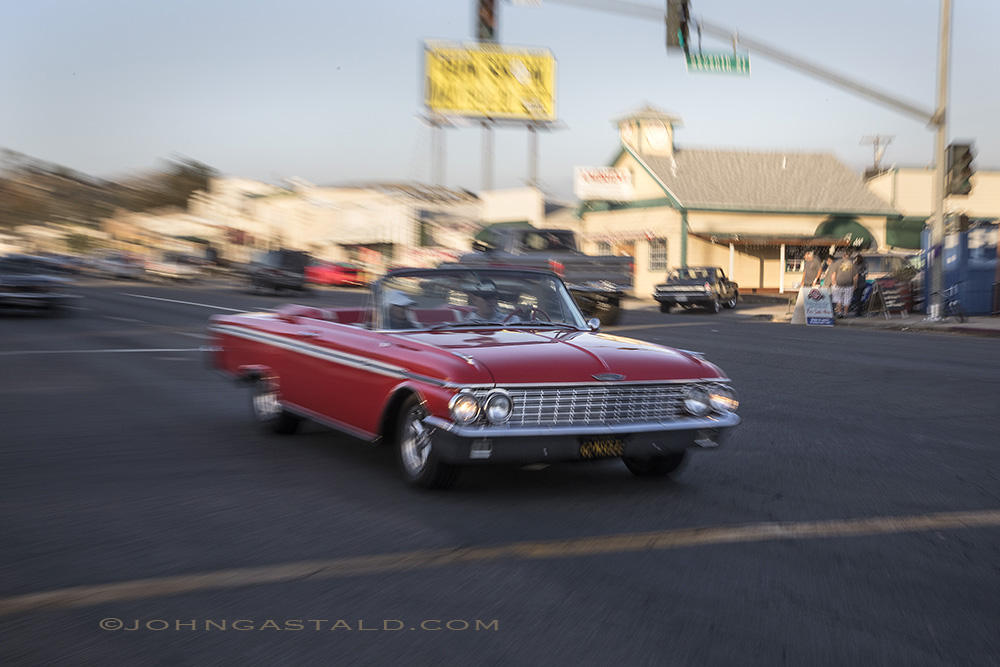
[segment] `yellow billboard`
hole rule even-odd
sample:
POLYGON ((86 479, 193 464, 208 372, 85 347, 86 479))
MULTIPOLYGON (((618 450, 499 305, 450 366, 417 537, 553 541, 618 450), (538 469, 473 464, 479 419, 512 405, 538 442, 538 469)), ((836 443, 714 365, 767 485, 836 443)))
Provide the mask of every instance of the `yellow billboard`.
POLYGON ((555 92, 555 60, 550 51, 543 49, 507 48, 493 44, 473 45, 462 45, 427 43, 425 47, 425 77, 424 100, 428 111, 438 114, 485 118, 552 121, 556 120, 555 92))

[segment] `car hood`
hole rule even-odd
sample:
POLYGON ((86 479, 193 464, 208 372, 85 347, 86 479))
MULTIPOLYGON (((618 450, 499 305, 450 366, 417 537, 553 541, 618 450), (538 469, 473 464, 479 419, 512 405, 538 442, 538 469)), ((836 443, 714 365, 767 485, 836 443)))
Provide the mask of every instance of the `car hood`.
POLYGON ((633 339, 603 333, 557 330, 478 329, 480 330, 424 332, 406 334, 408 338, 457 354, 488 370, 497 384, 566 382, 577 383, 593 383, 597 380, 626 381, 678 380, 722 377, 721 371, 715 366, 690 353, 633 339))

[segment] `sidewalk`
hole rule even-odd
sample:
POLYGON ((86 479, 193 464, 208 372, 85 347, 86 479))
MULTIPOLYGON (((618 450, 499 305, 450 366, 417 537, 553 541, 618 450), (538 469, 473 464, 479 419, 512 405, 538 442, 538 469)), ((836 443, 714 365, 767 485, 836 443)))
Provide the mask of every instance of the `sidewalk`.
MULTIPOLYGON (((955 320, 948 320, 935 322, 927 320, 922 312, 903 315, 894 315, 889 318, 883 316, 851 317, 835 320, 835 327, 845 326, 902 331, 917 331, 941 333, 954 333, 989 337, 994 336, 1000 337, 1000 317, 980 316, 967 317, 965 323, 960 323, 955 320)), ((787 304, 740 304, 734 312, 739 315, 761 319, 768 319, 775 322, 788 323, 791 318, 791 311, 787 304)))
MULTIPOLYGON (((895 315, 888 319, 882 316, 870 317, 851 317, 834 321, 836 327, 844 326, 901 331, 916 331, 942 333, 953 333, 989 337, 1000 337, 1000 317, 980 316, 968 317, 964 323, 950 320, 934 322, 925 320, 925 316, 919 312, 902 316, 895 315)), ((790 320, 792 312, 786 297, 749 296, 741 299, 735 310, 731 311, 735 316, 787 324, 790 320)), ((658 304, 651 299, 630 299, 625 310, 648 309, 658 309, 658 304)))

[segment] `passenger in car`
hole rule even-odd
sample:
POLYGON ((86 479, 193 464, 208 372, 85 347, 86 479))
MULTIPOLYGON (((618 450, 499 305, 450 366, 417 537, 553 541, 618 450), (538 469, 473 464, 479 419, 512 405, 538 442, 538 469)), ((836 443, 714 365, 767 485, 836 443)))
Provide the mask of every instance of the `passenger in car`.
POLYGON ((407 295, 397 290, 390 290, 386 297, 386 302, 388 306, 387 328, 392 329, 414 329, 422 327, 415 319, 410 308, 416 303, 407 295))

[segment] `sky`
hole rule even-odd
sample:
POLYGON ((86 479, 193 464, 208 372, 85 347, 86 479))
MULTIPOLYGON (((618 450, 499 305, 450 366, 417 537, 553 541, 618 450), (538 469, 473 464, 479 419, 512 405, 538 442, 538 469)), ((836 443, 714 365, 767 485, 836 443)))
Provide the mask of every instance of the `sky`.
MULTIPOLYGON (((423 40, 473 41, 474 0, 249 0, 225 2, 221 0, 2 0, 0 16, 0 146, 96 175, 113 178, 155 166, 160 160, 179 155, 205 162, 227 175, 275 182, 295 177, 320 185, 376 181, 431 182, 431 134, 421 120, 423 40)), ((505 45, 549 48, 557 60, 557 107, 561 129, 539 134, 541 188, 555 198, 572 199, 572 167, 606 165, 620 146, 613 120, 649 103, 683 118, 674 140, 679 147, 831 152, 859 172, 872 163, 872 147, 861 140, 873 134, 893 136, 882 165, 925 166, 933 162, 934 134, 922 121, 809 77, 751 52, 750 77, 686 72, 683 57, 665 51, 664 23, 541 1, 537 8, 499 1, 499 40, 505 45)), ((939 0, 840 0, 836 2, 789 0, 691 0, 692 14, 826 67, 930 111, 935 107, 939 0)), ((994 46, 1000 32, 1000 1, 953 0, 949 139, 973 139, 979 168, 1000 168, 1000 76, 994 46)), ((446 185, 477 191, 483 187, 481 130, 471 126, 446 131, 446 185)), ((496 129, 493 187, 519 187, 528 179, 528 138, 524 128, 496 129)), ((731 45, 705 38, 704 50, 731 50, 731 45)), ((633 0, 660 8, 665 3, 633 0)))

